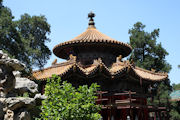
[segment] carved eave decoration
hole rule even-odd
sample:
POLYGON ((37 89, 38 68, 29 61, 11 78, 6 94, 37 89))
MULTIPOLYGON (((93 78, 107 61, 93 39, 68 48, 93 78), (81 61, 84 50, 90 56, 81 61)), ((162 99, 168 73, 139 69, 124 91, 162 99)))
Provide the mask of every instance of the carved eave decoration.
POLYGON ((75 60, 76 57, 73 58, 75 59, 71 59, 66 62, 52 65, 51 67, 36 71, 33 72, 33 77, 38 80, 46 80, 46 79, 51 77, 53 73, 54 74, 55 74, 62 77, 65 77, 69 75, 75 74, 81 77, 86 78, 92 78, 97 76, 100 74, 105 76, 108 78, 117 78, 122 76, 123 75, 129 75, 137 79, 141 79, 145 81, 156 82, 161 81, 167 79, 168 76, 167 73, 161 73, 159 72, 157 73, 153 71, 149 71, 135 66, 134 64, 129 62, 130 61, 118 61, 113 64, 111 65, 113 66, 108 67, 104 64, 100 58, 98 60, 94 60, 94 62, 92 65, 84 66, 79 63, 75 60))

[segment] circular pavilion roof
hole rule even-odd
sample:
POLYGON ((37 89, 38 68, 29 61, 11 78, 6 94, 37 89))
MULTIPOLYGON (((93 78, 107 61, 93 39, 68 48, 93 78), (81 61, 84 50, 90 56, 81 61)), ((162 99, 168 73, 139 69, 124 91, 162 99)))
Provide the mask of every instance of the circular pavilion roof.
POLYGON ((53 48, 53 53, 57 56, 64 59, 68 59, 69 55, 69 53, 67 51, 71 48, 75 48, 84 46, 88 47, 89 46, 100 46, 104 48, 105 49, 112 49, 116 50, 116 53, 123 56, 124 57, 128 56, 131 52, 132 50, 131 46, 127 44, 116 40, 111 38, 108 36, 100 32, 95 28, 94 24, 95 24, 92 18, 93 17, 96 15, 93 16, 92 13, 87 16, 90 17, 89 26, 86 31, 82 33, 76 37, 71 40, 67 41, 63 43, 61 43, 57 45, 53 48))

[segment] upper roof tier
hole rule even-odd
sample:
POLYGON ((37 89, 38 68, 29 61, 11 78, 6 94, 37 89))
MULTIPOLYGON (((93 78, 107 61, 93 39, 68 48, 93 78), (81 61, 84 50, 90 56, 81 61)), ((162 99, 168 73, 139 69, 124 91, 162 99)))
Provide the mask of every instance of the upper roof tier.
POLYGON ((127 44, 116 40, 100 32, 96 29, 95 24, 93 18, 96 15, 93 13, 89 13, 88 16, 90 18, 89 22, 89 26, 88 26, 87 30, 71 40, 67 41, 63 43, 61 43, 55 46, 53 50, 53 53, 57 56, 64 59, 68 59, 70 54, 78 54, 78 52, 81 52, 75 49, 81 48, 82 51, 82 47, 85 48, 97 48, 102 49, 102 48, 107 50, 107 49, 114 52, 112 53, 116 55, 116 56, 121 55, 124 57, 128 56, 131 52, 132 50, 131 46, 127 44))

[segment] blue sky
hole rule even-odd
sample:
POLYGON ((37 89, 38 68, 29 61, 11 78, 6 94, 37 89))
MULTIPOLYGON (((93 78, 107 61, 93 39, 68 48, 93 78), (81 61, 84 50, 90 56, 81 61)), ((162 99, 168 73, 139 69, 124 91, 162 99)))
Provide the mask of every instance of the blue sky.
MULTIPOLYGON (((171 78, 171 83, 180 83, 180 69, 178 69, 177 65, 180 64, 180 7, 180 0, 117 0, 50 0, 4 0, 4 5, 9 7, 11 9, 15 19, 19 19, 21 14, 27 13, 31 15, 45 15, 48 21, 51 26, 51 32, 50 36, 51 42, 47 44, 52 51, 54 46, 61 42, 69 40, 75 37, 86 30, 88 22, 87 15, 91 10, 96 13, 95 21, 97 29, 103 33, 117 40, 124 42, 129 42, 129 38, 128 31, 137 21, 139 21, 146 25, 146 31, 150 32, 157 28, 160 28, 160 36, 157 42, 161 42, 163 47, 169 52, 169 54, 166 59, 172 66, 172 70, 169 74, 170 80, 171 78)), ((56 58, 53 54, 45 67, 50 66, 51 62, 56 58)), ((58 59, 59 63, 63 60, 58 59)))

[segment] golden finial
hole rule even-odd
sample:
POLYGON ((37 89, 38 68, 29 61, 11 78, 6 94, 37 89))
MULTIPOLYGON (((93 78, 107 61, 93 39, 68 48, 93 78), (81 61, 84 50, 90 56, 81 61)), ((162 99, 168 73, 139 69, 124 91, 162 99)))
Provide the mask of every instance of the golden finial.
POLYGON ((95 26, 94 19, 92 19, 96 16, 95 15, 92 11, 88 14, 88 18, 90 18, 89 21, 89 27, 87 28, 95 28, 95 26))

